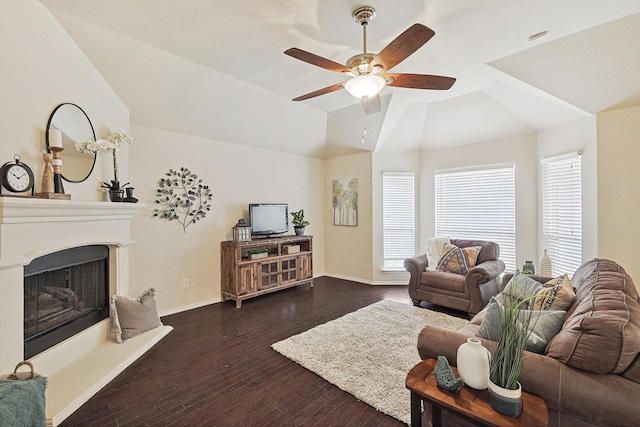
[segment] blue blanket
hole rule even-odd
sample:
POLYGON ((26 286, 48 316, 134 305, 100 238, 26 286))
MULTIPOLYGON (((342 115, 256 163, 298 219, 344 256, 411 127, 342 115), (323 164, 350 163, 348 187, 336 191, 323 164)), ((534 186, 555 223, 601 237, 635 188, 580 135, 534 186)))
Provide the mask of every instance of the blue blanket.
POLYGON ((0 426, 24 427, 39 426, 46 426, 45 404, 45 390, 47 385, 48 379, 42 376, 36 376, 32 379, 18 380, 0 380, 0 426))

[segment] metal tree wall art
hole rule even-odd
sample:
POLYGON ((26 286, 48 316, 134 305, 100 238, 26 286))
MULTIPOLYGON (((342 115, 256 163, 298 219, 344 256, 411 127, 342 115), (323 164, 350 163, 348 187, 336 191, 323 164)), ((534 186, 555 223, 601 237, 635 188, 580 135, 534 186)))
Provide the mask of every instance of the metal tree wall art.
POLYGON ((179 171, 171 169, 166 174, 169 178, 161 178, 159 182, 159 187, 156 194, 157 200, 154 202, 162 206, 158 209, 154 209, 154 217, 164 218, 170 221, 176 220, 181 224, 185 233, 188 226, 195 223, 206 216, 206 212, 210 211, 212 195, 210 188, 202 183, 202 179, 198 179, 197 175, 193 173, 187 168, 181 167, 179 171))

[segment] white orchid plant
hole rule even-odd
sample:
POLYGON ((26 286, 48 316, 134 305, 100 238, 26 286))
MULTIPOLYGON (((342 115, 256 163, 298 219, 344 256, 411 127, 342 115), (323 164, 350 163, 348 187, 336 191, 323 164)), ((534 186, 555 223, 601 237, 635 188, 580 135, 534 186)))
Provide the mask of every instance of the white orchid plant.
POLYGON ((82 141, 75 144, 76 150, 82 153, 89 153, 94 154, 100 152, 112 152, 114 172, 114 179, 109 182, 102 182, 101 186, 110 190, 117 191, 126 187, 130 183, 126 183, 121 185, 118 179, 118 167, 116 154, 125 142, 130 144, 134 139, 123 130, 119 129, 106 139, 90 140, 82 141))

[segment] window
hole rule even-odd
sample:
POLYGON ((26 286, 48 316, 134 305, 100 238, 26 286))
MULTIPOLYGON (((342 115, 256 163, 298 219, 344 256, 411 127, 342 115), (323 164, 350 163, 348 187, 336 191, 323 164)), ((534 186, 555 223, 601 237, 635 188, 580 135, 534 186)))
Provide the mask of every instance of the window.
POLYGON ((555 276, 566 273, 572 274, 582 264, 582 226, 581 157, 579 153, 573 153, 565 155, 549 158, 542 160, 543 208, 543 243, 552 261, 552 274, 555 276))
POLYGON ((507 271, 515 271, 515 170, 514 165, 490 168, 435 172, 436 236, 493 241, 500 245, 500 257, 505 263, 507 271))
POLYGON ((383 172, 383 270, 404 271, 404 259, 415 256, 414 249, 414 173, 383 172))

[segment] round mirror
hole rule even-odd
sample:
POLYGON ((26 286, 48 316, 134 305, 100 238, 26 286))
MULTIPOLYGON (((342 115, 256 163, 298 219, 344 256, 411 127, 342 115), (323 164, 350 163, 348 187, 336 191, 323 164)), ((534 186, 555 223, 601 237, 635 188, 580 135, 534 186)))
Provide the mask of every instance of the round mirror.
POLYGON ((90 120, 85 112, 77 105, 70 103, 64 103, 57 106, 52 113, 47 124, 46 138, 47 148, 49 152, 49 131, 52 129, 57 129, 61 131, 64 151, 63 149, 61 156, 63 162, 62 167, 62 178, 69 182, 77 183, 86 180, 91 173, 94 167, 96 159, 96 153, 82 153, 77 150, 74 143, 89 140, 96 140, 94 129, 90 120))

